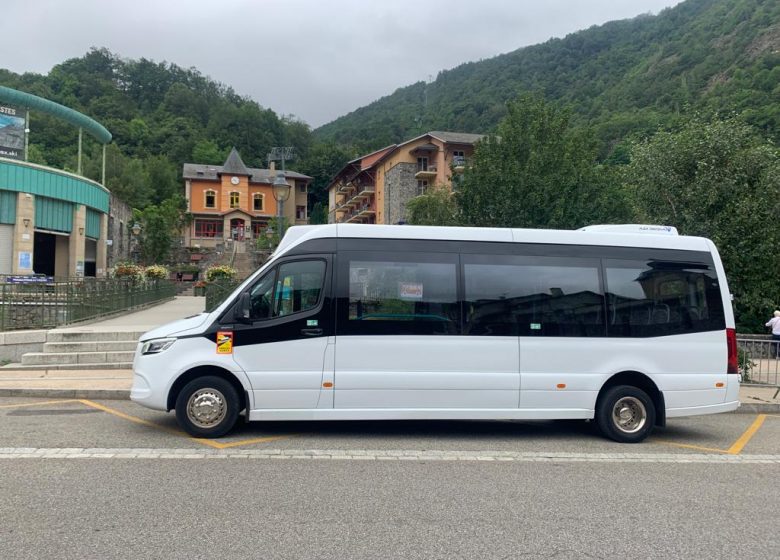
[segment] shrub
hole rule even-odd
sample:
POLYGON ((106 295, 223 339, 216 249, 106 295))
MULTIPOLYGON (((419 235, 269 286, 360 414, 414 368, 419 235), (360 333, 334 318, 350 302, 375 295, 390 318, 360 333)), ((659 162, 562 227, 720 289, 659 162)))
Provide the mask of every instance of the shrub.
POLYGON ((119 262, 109 272, 110 277, 137 280, 142 280, 144 277, 144 273, 143 268, 135 264, 127 262, 119 262))
POLYGON ((145 268, 144 274, 147 279, 157 280, 162 279, 167 279, 169 276, 169 270, 165 267, 161 265, 152 265, 145 268))
POLYGON ((237 276, 237 271, 231 267, 226 265, 220 265, 218 266, 213 266, 206 270, 206 279, 210 282, 221 280, 232 280, 237 276))

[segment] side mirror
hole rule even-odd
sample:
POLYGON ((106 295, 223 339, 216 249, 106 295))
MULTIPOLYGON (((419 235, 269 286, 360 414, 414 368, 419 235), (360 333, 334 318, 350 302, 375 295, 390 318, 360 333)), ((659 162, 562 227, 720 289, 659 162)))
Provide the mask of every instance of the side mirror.
POLYGON ((234 321, 246 323, 251 322, 250 296, 249 292, 245 292, 240 295, 237 303, 234 309, 234 321))

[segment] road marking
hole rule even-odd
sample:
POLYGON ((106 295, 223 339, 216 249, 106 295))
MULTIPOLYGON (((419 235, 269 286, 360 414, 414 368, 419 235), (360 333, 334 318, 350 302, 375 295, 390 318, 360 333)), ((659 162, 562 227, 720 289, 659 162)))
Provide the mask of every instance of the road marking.
POLYGON ((275 449, 263 448, 234 450, 163 448, 0 448, 0 459, 177 459, 181 460, 218 459, 262 459, 364 461, 470 462, 490 462, 495 463, 510 462, 577 463, 586 462, 609 463, 663 463, 686 464, 698 463, 739 465, 750 464, 780 464, 780 454, 762 455, 698 454, 668 453, 602 453, 530 452, 414 450, 316 449, 275 449))
POLYGON ((759 414, 751 425, 737 440, 729 449, 727 453, 734 455, 738 455, 763 424, 766 418, 766 414, 759 414))
POLYGON ((221 449, 225 449, 232 448, 259 443, 263 443, 287 439, 294 436, 296 434, 289 434, 291 435, 277 436, 270 436, 224 443, 211 440, 205 440, 210 441, 215 444, 214 447, 221 449))
POLYGON ((0 408, 9 408, 24 407, 46 405, 53 404, 57 404, 77 402, 82 402, 77 399, 65 399, 67 400, 45 401, 38 402, 4 405, 0 405, 0 408))
POLYGON ((757 432, 763 424, 766 417, 776 415, 763 414, 759 414, 751 425, 735 442, 729 449, 720 449, 673 442, 666 440, 662 440, 653 438, 649 440, 654 443, 709 452, 714 452, 733 455, 739 455, 742 450, 757 432))
POLYGON ((83 399, 77 401, 83 404, 132 422, 164 431, 164 432, 187 438, 203 445, 217 449, 222 449, 233 448, 241 446, 280 440, 291 437, 295 434, 280 436, 271 436, 234 441, 226 442, 221 442, 217 440, 193 437, 181 430, 159 425, 153 422, 137 417, 89 400, 83 399))
POLYGON ((682 448, 692 449, 709 452, 728 453, 728 450, 707 447, 695 445, 672 442, 667 440, 662 440, 653 438, 647 441, 655 443, 677 447, 682 448))
POLYGON ((85 405, 102 411, 132 422, 142 425, 148 426, 169 433, 187 438, 197 442, 211 447, 218 448, 219 444, 211 440, 200 438, 195 438, 190 436, 183 431, 163 426, 135 416, 130 415, 87 399, 83 399, 79 401, 85 405))

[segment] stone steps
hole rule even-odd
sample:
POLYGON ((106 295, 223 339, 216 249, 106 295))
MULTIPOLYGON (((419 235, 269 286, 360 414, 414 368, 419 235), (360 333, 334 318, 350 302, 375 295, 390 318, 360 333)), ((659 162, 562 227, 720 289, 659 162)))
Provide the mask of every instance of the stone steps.
POLYGON ((136 342, 145 331, 141 330, 137 331, 116 330, 116 331, 97 330, 93 331, 87 330, 54 330, 47 333, 46 342, 88 342, 93 341, 97 342, 104 341, 131 341, 136 342))
POLYGON ((57 353, 27 353, 22 356, 22 365, 40 365, 44 366, 57 365, 109 364, 114 363, 125 363, 132 362, 134 355, 134 351, 112 351, 110 352, 79 352, 57 353))
POLYGON ((136 351, 137 341, 80 341, 78 342, 47 342, 43 344, 43 353, 73 353, 96 352, 136 351))
POLYGON ((62 369, 80 370, 95 369, 131 369, 138 339, 145 331, 126 330, 85 329, 57 329, 47 332, 41 352, 29 352, 22 355, 20 364, 7 364, 4 368, 29 370, 62 369))
POLYGON ((33 365, 11 364, 4 366, 0 369, 21 370, 74 370, 96 370, 125 369, 132 369, 132 362, 116 362, 114 363, 97 363, 75 364, 59 364, 37 365, 33 365))

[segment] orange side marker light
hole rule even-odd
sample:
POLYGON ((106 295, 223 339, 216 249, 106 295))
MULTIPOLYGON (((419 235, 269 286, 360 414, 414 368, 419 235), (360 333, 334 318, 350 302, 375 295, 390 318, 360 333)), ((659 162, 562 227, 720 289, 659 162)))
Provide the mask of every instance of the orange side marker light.
POLYGON ((323 382, 322 386, 325 388, 331 388, 333 387, 333 383, 328 381, 324 382, 323 382))
POLYGON ((559 389, 564 389, 566 388, 566 384, 564 383, 559 383, 555 386, 559 389))
POLYGON ((716 388, 720 388, 724 387, 724 383, 722 382, 716 382, 715 386, 716 388))

